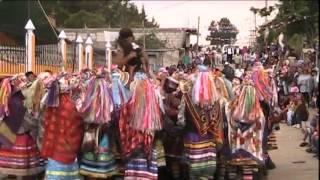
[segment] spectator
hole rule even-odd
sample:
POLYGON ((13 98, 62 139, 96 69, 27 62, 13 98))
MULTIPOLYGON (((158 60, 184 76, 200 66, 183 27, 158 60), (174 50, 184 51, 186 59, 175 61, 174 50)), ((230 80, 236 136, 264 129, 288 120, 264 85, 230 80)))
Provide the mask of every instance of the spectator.
POLYGON ((316 112, 312 119, 311 118, 310 126, 305 136, 307 136, 309 139, 310 147, 307 149, 305 150, 309 153, 311 153, 311 152, 319 154, 318 143, 319 139, 318 137, 319 115, 319 110, 317 107, 316 112))
POLYGON ((284 111, 288 110, 287 111, 287 122, 288 126, 291 126, 292 125, 293 115, 294 117, 294 113, 296 106, 295 101, 293 98, 289 101, 291 102, 287 105, 287 107, 284 111))
POLYGON ((182 58, 182 61, 184 65, 188 65, 190 62, 190 58, 191 60, 189 53, 189 48, 187 48, 186 47, 185 52, 182 58))
POLYGON ((212 67, 212 60, 207 53, 206 55, 205 53, 205 57, 203 63, 205 66, 212 67))
POLYGON ((177 68, 179 71, 183 71, 186 67, 185 63, 184 65, 181 59, 180 61, 179 59, 178 63, 177 68))
POLYGON ((237 53, 236 55, 235 53, 234 59, 235 65, 237 65, 241 64, 241 57, 239 53, 237 53))
POLYGON ((230 47, 228 47, 227 50, 227 60, 231 65, 233 62, 233 49, 230 47))
POLYGON ((215 58, 215 65, 218 66, 222 65, 222 56, 221 49, 218 49, 216 54, 215 55, 214 60, 215 58))
POLYGON ((222 71, 222 72, 225 76, 225 78, 232 82, 232 81, 234 77, 234 71, 233 69, 228 62, 226 62, 224 67, 222 71))
POLYGON ((313 69, 311 73, 311 77, 312 75, 314 86, 313 84, 314 90, 313 92, 319 91, 318 90, 319 77, 318 73, 316 69, 313 69))
POLYGON ((227 61, 227 52, 224 52, 222 55, 222 63, 228 62, 227 61))
POLYGON ((297 79, 297 84, 299 87, 300 92, 303 96, 308 106, 309 106, 310 102, 310 97, 312 96, 313 86, 314 85, 313 81, 312 76, 308 73, 306 68, 304 68, 301 74, 298 74, 297 79))
POLYGON ((243 68, 238 64, 236 64, 235 67, 235 77, 239 78, 240 79, 241 79, 243 78, 244 70, 245 72, 244 68, 243 68))

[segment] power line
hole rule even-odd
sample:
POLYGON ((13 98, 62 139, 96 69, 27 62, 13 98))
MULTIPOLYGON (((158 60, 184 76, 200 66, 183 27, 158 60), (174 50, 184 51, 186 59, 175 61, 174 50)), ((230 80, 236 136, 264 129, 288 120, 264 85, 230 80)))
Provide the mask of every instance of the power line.
POLYGON ((172 5, 168 5, 159 9, 156 11, 155 11, 154 15, 160 12, 161 11, 171 8, 176 7, 183 5, 187 3, 190 3, 188 2, 180 2, 172 5))
POLYGON ((56 32, 55 29, 52 25, 45 11, 40 2, 40 0, 37 1, 40 7, 46 18, 46 19, 48 22, 51 28, 56 36, 57 38, 58 36, 56 32))

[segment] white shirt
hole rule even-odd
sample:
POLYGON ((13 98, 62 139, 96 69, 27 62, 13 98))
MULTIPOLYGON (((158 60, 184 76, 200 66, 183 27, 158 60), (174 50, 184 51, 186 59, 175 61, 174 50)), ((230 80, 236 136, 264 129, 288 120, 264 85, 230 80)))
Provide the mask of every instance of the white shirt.
POLYGON ((244 73, 244 69, 235 69, 235 76, 239 78, 243 78, 242 77, 244 73))

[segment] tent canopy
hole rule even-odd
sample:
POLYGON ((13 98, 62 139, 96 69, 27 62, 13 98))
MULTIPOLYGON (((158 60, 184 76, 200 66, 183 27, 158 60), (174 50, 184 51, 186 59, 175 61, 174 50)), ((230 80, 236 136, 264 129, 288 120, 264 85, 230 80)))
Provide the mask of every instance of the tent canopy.
POLYGON ((39 1, 30 0, 20 1, 4 0, 0 0, 0 32, 5 34, 11 38, 14 39, 17 44, 25 44, 25 35, 26 31, 24 28, 28 20, 31 19, 36 29, 34 31, 36 38, 36 44, 50 44, 59 42, 57 37, 58 31, 53 27, 51 25, 39 1))

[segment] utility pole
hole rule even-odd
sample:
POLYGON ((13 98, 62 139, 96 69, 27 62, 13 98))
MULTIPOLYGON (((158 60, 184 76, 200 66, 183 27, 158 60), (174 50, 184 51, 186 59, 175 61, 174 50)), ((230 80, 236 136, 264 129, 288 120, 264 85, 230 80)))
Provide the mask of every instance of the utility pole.
POLYGON ((197 42, 196 43, 198 48, 199 37, 199 33, 200 21, 200 16, 198 16, 198 20, 197 33, 197 42))
MULTIPOLYGON (((268 27, 266 27, 265 34, 265 44, 266 48, 265 46, 267 52, 267 45, 268 47, 267 41, 267 37, 269 33, 268 27)), ((265 6, 267 12, 268 10, 268 0, 265 0, 265 6)), ((265 24, 267 24, 267 20, 268 22, 267 17, 269 15, 266 15, 265 18, 265 24)))
MULTIPOLYGON (((267 12, 268 10, 268 0, 265 0, 265 6, 267 12)), ((267 16, 265 16, 265 23, 267 23, 267 16)))
POLYGON ((145 30, 145 21, 143 18, 142 22, 143 32, 143 46, 145 50, 146 48, 146 43, 145 30))

